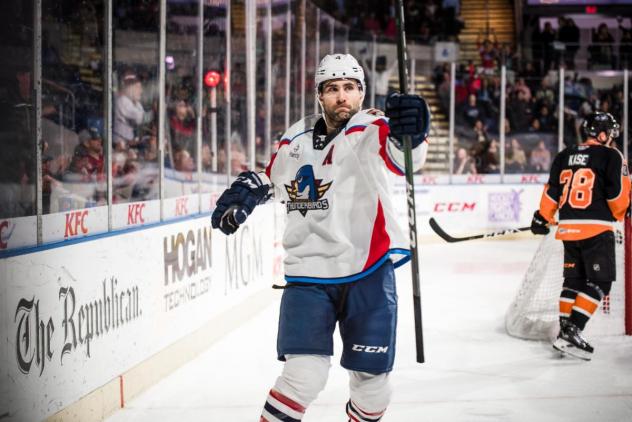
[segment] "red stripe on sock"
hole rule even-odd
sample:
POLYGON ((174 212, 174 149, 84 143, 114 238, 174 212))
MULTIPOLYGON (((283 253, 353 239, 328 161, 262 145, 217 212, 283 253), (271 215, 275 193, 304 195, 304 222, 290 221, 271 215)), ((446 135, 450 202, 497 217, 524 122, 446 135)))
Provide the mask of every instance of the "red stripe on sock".
POLYGON ((285 405, 291 408, 292 410, 303 413, 305 412, 305 407, 287 397, 275 390, 270 390, 270 395, 285 405))
POLYGON ((362 422, 360 421, 356 418, 349 412, 347 412, 348 415, 350 419, 354 422, 362 422))

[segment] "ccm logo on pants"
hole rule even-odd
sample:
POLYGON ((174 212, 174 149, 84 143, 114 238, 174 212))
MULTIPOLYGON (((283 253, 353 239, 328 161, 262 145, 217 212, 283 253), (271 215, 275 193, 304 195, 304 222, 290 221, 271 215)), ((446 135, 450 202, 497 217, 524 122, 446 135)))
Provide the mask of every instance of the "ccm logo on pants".
POLYGON ((360 345, 354 344, 352 348, 353 351, 372 353, 387 353, 388 349, 388 346, 370 346, 360 345))

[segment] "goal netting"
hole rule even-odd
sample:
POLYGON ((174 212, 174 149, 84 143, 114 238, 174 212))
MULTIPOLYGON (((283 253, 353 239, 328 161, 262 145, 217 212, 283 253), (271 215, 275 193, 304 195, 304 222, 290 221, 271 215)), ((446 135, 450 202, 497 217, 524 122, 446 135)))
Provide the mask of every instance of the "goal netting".
MULTIPOLYGON (((517 294, 506 313, 505 323, 508 334, 520 338, 534 340, 553 340, 558 333, 559 325, 559 297, 563 282, 563 243, 555 238, 555 229, 542 240, 527 270, 517 294)), ((626 286, 630 286, 630 267, 632 263, 630 256, 630 243, 632 239, 630 232, 630 222, 628 218, 625 223, 615 223, 617 279, 613 284, 612 289, 586 327, 585 332, 588 337, 626 334, 626 318, 629 322, 632 309, 629 296, 626 301, 626 294, 632 296, 632 288, 626 286)))

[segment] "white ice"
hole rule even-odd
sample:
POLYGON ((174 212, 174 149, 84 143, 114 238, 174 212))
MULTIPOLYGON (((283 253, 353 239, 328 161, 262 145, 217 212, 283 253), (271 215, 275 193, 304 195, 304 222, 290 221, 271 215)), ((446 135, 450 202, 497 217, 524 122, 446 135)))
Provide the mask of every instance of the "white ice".
MULTIPOLYGON (((615 422, 632 421, 632 338, 616 337, 591 338, 596 353, 591 363, 559 357, 547 343, 519 340, 508 336, 504 331, 503 317, 537 246, 536 240, 486 240, 458 244, 434 243, 421 245, 421 284, 426 364, 415 363, 411 285, 409 265, 398 271, 399 320, 396 364, 392 376, 394 395, 383 422, 474 422, 481 421, 536 422, 615 422)), ((263 312, 217 343, 198 357, 137 397, 108 419, 109 422, 126 421, 220 421, 224 422, 257 421, 268 391, 282 369, 275 355, 276 330, 279 304, 278 298, 263 312)), ((339 366, 340 344, 338 340, 328 383, 325 389, 307 411, 303 421, 346 421, 344 406, 348 398, 347 372, 339 366)))

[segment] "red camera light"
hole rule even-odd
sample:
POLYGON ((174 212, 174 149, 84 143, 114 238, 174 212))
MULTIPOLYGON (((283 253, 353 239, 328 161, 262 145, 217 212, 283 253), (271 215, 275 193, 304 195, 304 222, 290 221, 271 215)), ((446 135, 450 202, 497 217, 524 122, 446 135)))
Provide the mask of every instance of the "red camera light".
POLYGON ((221 76, 219 72, 212 70, 206 73, 204 77, 204 84, 208 87, 214 88, 218 85, 221 79, 221 76))

